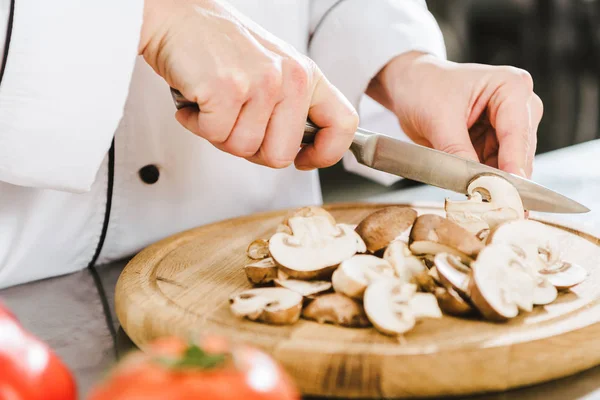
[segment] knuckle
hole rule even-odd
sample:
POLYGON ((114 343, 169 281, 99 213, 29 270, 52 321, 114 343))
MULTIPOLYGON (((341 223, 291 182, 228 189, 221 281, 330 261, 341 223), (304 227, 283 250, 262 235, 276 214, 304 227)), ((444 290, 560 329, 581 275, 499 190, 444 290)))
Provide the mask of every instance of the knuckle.
POLYGON ((544 113, 544 107, 543 102, 540 97, 536 94, 534 92, 532 100, 532 106, 538 117, 538 119, 541 119, 544 113))
POLYGON ((239 102, 243 102, 248 96, 250 84, 249 85, 249 80, 243 72, 235 70, 223 72, 218 79, 219 83, 219 89, 224 90, 227 96, 234 101, 239 102))
POLYGON ((530 73, 523 69, 515 67, 510 66, 506 66, 502 68, 504 69, 508 79, 516 84, 523 85, 529 91, 533 91, 533 79, 530 73))
POLYGON ((307 91, 309 85, 310 75, 308 68, 300 62, 296 60, 288 60, 286 67, 287 67, 288 71, 289 78, 289 82, 295 90, 302 93, 307 91))
POLYGON ((270 66, 265 68, 262 74, 262 78, 261 83, 262 89, 268 97, 275 97, 280 91, 282 83, 282 77, 281 70, 275 66, 270 66))

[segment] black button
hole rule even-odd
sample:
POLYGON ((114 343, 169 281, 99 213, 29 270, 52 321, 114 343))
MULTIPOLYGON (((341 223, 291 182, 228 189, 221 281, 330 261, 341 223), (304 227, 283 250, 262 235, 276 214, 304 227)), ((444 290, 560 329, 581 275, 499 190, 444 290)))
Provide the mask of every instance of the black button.
POLYGON ((147 184, 153 184, 157 182, 159 178, 160 174, 158 167, 154 165, 147 165, 140 169, 138 173, 142 181, 147 184))

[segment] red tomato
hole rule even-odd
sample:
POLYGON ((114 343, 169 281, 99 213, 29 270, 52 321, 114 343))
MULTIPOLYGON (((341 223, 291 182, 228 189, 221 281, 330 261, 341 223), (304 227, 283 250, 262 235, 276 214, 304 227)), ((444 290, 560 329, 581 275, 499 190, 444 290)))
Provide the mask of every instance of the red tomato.
POLYGON ((66 367, 46 345, 24 330, 21 326, 7 310, 0 307, 0 400, 73 400, 77 398, 75 383, 70 373, 66 367))
POLYGON ((165 400, 196 400, 200 399, 221 400, 296 400, 300 398, 298 393, 290 379, 276 363, 266 354, 256 349, 245 346, 230 346, 227 341, 216 337, 208 337, 201 340, 201 345, 189 344, 177 338, 168 338, 159 340, 150 345, 146 353, 138 352, 130 354, 121 361, 108 379, 93 390, 88 400, 165 400))

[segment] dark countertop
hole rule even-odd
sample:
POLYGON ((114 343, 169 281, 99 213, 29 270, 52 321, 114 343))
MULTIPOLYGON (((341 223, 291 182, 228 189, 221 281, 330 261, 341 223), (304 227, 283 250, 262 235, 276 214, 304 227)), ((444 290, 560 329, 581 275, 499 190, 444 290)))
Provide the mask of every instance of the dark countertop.
MULTIPOLYGON (((127 261, 122 261, 60 277, 0 290, 0 298, 18 317, 26 328, 48 343, 70 367, 76 376, 82 398, 94 382, 98 381, 119 356, 134 347, 120 327, 114 312, 114 287, 120 273, 127 261)), ((567 194, 594 210, 590 214, 574 216, 552 216, 552 219, 568 225, 573 225, 600 237, 600 141, 595 141, 543 155, 536 161, 535 181, 567 194)), ((507 392, 474 397, 481 400, 522 399, 544 399, 555 400, 578 399, 600 399, 600 366, 587 371, 561 380, 507 392)), ((357 200, 383 202, 440 201, 447 193, 431 187, 415 187, 398 190, 399 185, 387 190, 364 183, 361 179, 342 181, 333 178, 325 193, 325 201, 353 201, 357 200)))

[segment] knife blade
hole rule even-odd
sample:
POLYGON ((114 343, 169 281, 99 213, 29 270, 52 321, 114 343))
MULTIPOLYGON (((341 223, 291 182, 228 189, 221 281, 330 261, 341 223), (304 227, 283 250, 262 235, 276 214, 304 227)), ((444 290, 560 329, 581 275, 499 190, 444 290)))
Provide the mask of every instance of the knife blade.
MULTIPOLYGON (((563 195, 525 178, 473 161, 423 146, 395 139, 380 133, 370 131, 358 127, 350 148, 358 162, 371 168, 386 172, 419 182, 461 193, 466 195, 469 183, 478 176, 485 174, 492 174, 500 176, 508 181, 516 188, 520 195, 526 210, 554 213, 585 213, 590 211, 587 207, 563 195)), ((195 103, 188 100, 175 89, 171 88, 171 93, 177 109, 187 107, 198 107, 195 103)), ((304 145, 312 143, 319 129, 312 121, 307 121, 302 142, 304 145)))

